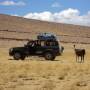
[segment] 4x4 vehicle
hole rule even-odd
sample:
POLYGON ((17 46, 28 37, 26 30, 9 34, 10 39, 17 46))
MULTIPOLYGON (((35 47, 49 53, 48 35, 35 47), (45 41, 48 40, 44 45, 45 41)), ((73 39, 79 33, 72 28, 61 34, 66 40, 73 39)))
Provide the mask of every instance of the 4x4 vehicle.
POLYGON ((56 56, 61 55, 63 51, 64 48, 63 47, 59 45, 58 41, 54 40, 46 39, 48 40, 42 40, 39 39, 35 40, 31 40, 27 42, 27 44, 22 47, 14 47, 9 50, 9 54, 11 57, 12 55, 15 60, 20 60, 18 59, 24 60, 26 57, 31 56, 41 56, 45 58, 47 60, 54 60, 56 56))

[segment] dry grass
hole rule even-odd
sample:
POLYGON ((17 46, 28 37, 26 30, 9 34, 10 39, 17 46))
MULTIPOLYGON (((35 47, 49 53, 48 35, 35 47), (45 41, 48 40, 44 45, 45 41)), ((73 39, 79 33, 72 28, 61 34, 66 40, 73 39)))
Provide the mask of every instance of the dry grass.
MULTIPOLYGON (((0 40, 0 90, 90 90, 90 60, 89 62, 90 56, 90 44, 77 45, 77 47, 81 48, 82 47, 86 49, 85 63, 76 63, 75 58, 75 56, 73 48, 73 44, 63 44, 65 48, 65 50, 62 56, 58 57, 57 57, 55 61, 47 61, 42 58, 34 57, 26 58, 26 60, 22 61, 21 60, 17 61, 13 60, 8 54, 8 49, 13 46, 20 46, 26 43, 27 42, 21 41, 3 40, 4 39, 0 40)), ((74 25, 60 24, 56 23, 44 22, 36 20, 29 20, 18 17, 13 17, 5 15, 0 15, 0 37, 8 38, 20 38, 22 39, 33 38, 37 36, 35 35, 39 33, 37 32, 51 32, 57 35, 60 39, 60 41, 69 42, 75 42, 90 43, 90 27, 86 27, 74 25), (3 30, 10 30, 8 31, 1 31, 3 30), (29 32, 30 33, 25 33, 25 32, 29 32)))
POLYGON ((42 58, 34 57, 32 57, 28 58, 24 61, 19 60, 19 61, 12 60, 12 58, 8 56, 8 48, 0 48, 0 90, 90 90, 90 60, 89 62, 90 56, 90 45, 79 45, 76 47, 80 47, 78 46, 85 48, 87 52, 84 63, 76 63, 73 49, 73 45, 71 44, 64 44, 65 50, 63 55, 59 57, 57 57, 55 61, 47 61, 42 58))

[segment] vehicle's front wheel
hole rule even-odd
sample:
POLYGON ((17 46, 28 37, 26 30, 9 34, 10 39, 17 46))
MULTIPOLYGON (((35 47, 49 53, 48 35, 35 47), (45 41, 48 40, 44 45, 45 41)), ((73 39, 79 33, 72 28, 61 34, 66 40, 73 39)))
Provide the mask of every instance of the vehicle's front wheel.
POLYGON ((21 60, 25 60, 25 55, 22 55, 21 58, 21 60))
POLYGON ((13 56, 13 57, 15 60, 19 60, 21 58, 21 54, 19 52, 15 52, 13 56))
POLYGON ((46 60, 54 60, 55 59, 55 55, 51 52, 46 52, 44 56, 46 60))

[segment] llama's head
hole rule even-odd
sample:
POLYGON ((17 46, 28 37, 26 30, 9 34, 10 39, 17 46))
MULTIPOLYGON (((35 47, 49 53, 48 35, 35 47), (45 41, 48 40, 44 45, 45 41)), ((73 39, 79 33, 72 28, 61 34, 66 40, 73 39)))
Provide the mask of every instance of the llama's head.
POLYGON ((75 50, 75 43, 73 46, 75 50))

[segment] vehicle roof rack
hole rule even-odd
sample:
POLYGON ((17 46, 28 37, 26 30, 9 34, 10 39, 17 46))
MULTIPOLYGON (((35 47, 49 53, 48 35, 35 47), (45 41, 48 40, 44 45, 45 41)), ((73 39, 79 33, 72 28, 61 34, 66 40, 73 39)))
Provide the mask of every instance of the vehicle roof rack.
POLYGON ((51 42, 51 40, 55 41, 56 40, 56 36, 54 34, 48 33, 39 33, 41 34, 37 35, 37 39, 40 40, 45 41, 50 40, 51 42))

